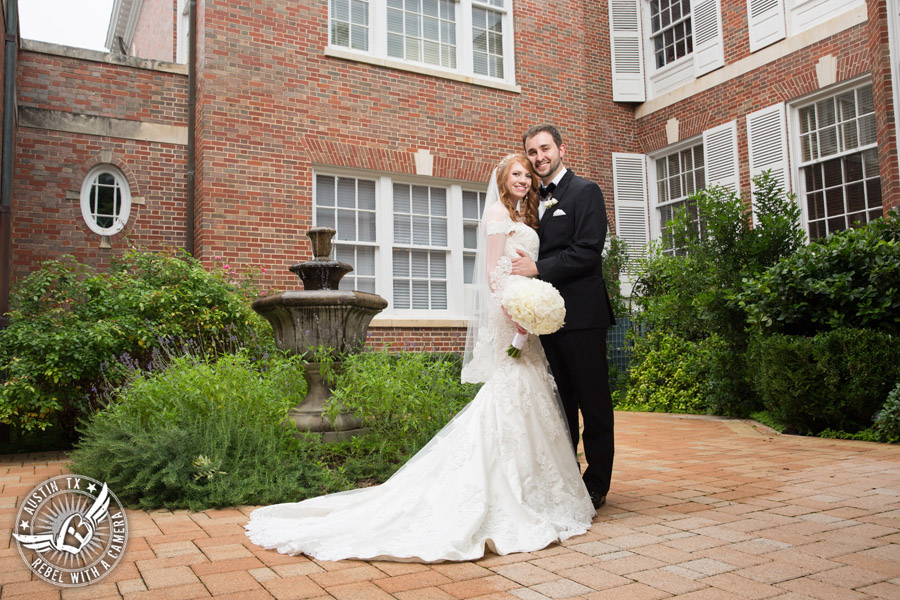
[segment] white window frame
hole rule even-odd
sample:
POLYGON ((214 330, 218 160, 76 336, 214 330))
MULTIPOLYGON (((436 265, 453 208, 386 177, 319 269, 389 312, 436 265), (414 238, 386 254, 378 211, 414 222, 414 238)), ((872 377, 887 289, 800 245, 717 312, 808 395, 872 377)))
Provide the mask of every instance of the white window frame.
MULTIPOLYGON (((801 130, 800 117, 800 110, 822 100, 836 96, 867 85, 874 85, 868 74, 838 84, 804 97, 793 102, 788 105, 788 130, 791 174, 801 211, 802 226, 809 236, 809 223, 806 181, 802 174, 802 168, 811 162, 803 162, 800 135, 801 130)), ((830 155, 823 159, 821 156, 811 163, 818 164, 823 161, 863 152, 872 148, 878 148, 877 139, 875 143, 843 151, 830 155)), ((879 151, 879 162, 884 159, 879 151)))
POLYGON ((130 216, 132 198, 129 184, 123 173, 116 166, 109 164, 101 164, 92 168, 83 180, 80 193, 80 205, 82 217, 90 230, 102 236, 112 236, 122 231, 127 223, 130 216), (103 174, 108 174, 114 177, 115 184, 121 192, 121 205, 118 215, 114 215, 112 227, 102 227, 96 222, 94 212, 91 208, 90 196, 95 181, 103 174))
POLYGON ((642 41, 643 47, 644 66, 647 80, 646 85, 648 100, 659 96, 670 90, 695 80, 693 51, 659 68, 656 68, 651 17, 650 0, 639 0, 641 14, 643 37, 642 41))
POLYGON ((368 50, 359 50, 334 44, 332 38, 331 2, 329 1, 329 16, 327 25, 329 41, 325 54, 331 56, 450 79, 517 92, 522 90, 515 84, 514 24, 512 0, 495 0, 503 3, 502 7, 496 6, 492 0, 453 0, 456 4, 456 68, 448 68, 423 62, 405 60, 387 56, 387 0, 368 0, 368 50), (473 7, 504 13, 502 17, 503 41, 503 77, 494 77, 474 72, 472 13, 473 7))
POLYGON ((722 0, 691 0, 692 51, 660 68, 656 68, 650 5, 650 0, 637 0, 640 9, 644 65, 647 99, 654 99, 676 88, 683 86, 712 71, 724 66, 724 45, 722 27, 722 0), (698 29, 698 20, 702 22, 698 29))
MULTIPOLYGON (((465 317, 465 291, 463 258, 464 254, 462 197, 465 190, 485 194, 486 187, 438 178, 368 171, 328 166, 314 167, 312 181, 312 219, 315 226, 316 218, 317 176, 356 178, 375 181, 376 230, 375 253, 375 293, 388 300, 388 306, 379 316, 403 319, 442 320, 455 321, 465 317), (395 248, 406 249, 413 247, 430 250, 442 250, 436 247, 394 243, 393 187, 395 183, 400 184, 444 188, 447 192, 447 309, 397 309, 394 305, 393 278, 393 252, 395 248)), ((371 245, 363 242, 346 242, 353 245, 371 245)))
MULTIPOLYGON (((662 235, 661 229, 663 224, 659 214, 661 206, 658 185, 658 172, 657 161, 661 159, 700 145, 704 154, 704 181, 701 187, 696 189, 694 193, 706 187, 708 165, 706 164, 705 147, 703 135, 683 140, 647 155, 647 179, 650 228, 650 239, 655 241, 661 239, 662 235)), ((673 200, 665 204, 673 204, 673 200)), ((683 203, 683 199, 678 202, 683 203)))

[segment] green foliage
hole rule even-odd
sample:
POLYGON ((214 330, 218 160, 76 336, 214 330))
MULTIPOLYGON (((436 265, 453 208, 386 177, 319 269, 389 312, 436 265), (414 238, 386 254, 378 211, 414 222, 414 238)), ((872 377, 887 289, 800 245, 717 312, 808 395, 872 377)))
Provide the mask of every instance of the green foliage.
POLYGON ((816 434, 828 429, 850 432, 863 430, 870 426, 877 410, 882 406, 890 391, 900 379, 900 346, 896 336, 882 331, 855 329, 839 329, 812 337, 776 334, 754 337, 749 350, 749 371, 754 373, 753 384, 768 411, 789 433, 816 434))
POLYGON ((635 349, 634 364, 630 371, 629 386, 624 398, 616 407, 621 410, 638 410, 683 413, 703 413, 706 409, 704 386, 709 355, 709 346, 702 342, 693 342, 664 331, 649 333, 635 349))
POLYGON ((852 433, 843 431, 835 430, 829 428, 819 433, 817 437, 832 439, 840 439, 860 441, 867 441, 871 442, 888 441, 879 439, 878 434, 871 428, 852 433))
POLYGON ((312 441, 294 439, 292 423, 285 424, 286 411, 300 400, 305 390, 300 373, 300 360, 279 358, 263 363, 254 363, 245 354, 225 355, 212 364, 193 357, 174 358, 169 368, 159 374, 141 374, 124 389, 116 402, 94 415, 71 457, 74 471, 108 482, 123 502, 146 509, 161 507, 198 510, 208 507, 279 502, 318 494, 326 490, 327 478, 317 463, 316 445, 312 441))
POLYGON ((602 267, 604 279, 615 316, 624 316, 629 313, 628 306, 622 293, 620 275, 626 267, 628 262, 627 245, 623 238, 611 234, 607 238, 608 243, 604 251, 602 267))
POLYGON ((719 187, 703 189, 688 200, 696 206, 702 225, 699 229, 683 206, 669 225, 673 243, 680 250, 678 255, 665 254, 662 245, 657 245, 642 265, 640 276, 635 286, 637 304, 641 309, 640 318, 648 327, 667 329, 687 339, 696 341, 714 333, 734 342, 744 341, 745 315, 733 296, 739 291, 744 278, 763 271, 802 246, 805 236, 799 225, 800 210, 792 194, 785 194, 767 172, 754 179, 756 187, 753 203, 758 222, 754 227, 751 209, 738 194, 719 187))
POLYGON ((784 426, 779 422, 774 419, 768 411, 763 410, 759 411, 756 411, 749 414, 750 418, 766 426, 771 428, 780 433, 784 433, 784 426))
POLYGON ((264 360, 253 360, 244 352, 220 357, 214 362, 188 356, 171 358, 168 368, 155 373, 139 372, 114 401, 90 420, 72 457, 74 470, 108 482, 124 502, 147 509, 161 507, 199 510, 213 506, 286 502, 384 481, 437 432, 473 395, 476 387, 459 384, 459 358, 415 354, 391 355, 384 351, 347 357, 338 373, 326 359, 325 375, 333 377, 340 397, 365 418, 371 432, 340 443, 322 444, 314 434, 296 438, 293 423, 286 420, 288 411, 306 395, 301 359, 277 354, 264 360))
POLYGON ((333 418, 342 404, 364 420, 365 425, 385 439, 394 440, 408 448, 420 446, 434 435, 454 415, 474 397, 477 385, 460 383, 461 358, 457 355, 418 353, 392 354, 386 350, 351 355, 345 359, 328 412, 333 418))
POLYGON ((747 311, 749 322, 767 331, 805 336, 841 327, 878 328, 900 333, 900 215, 893 210, 886 218, 873 221, 864 227, 835 233, 802 249, 792 256, 746 282, 739 303, 747 311))
POLYGON ((873 428, 876 441, 885 442, 896 443, 900 442, 900 383, 899 381, 890 393, 881 409, 876 415, 873 428))
MULTIPOLYGON (((12 292, 9 328, 0 332, 0 367, 7 377, 0 391, 0 420, 24 431, 42 430, 58 421, 71 434, 77 419, 97 407, 105 379, 117 383, 125 373, 105 368, 121 357, 140 365, 150 360, 154 349, 178 339, 192 338, 206 351, 215 352, 257 339, 257 332, 267 332, 268 325, 252 311, 247 300, 251 286, 221 271, 207 272, 198 261, 184 255, 177 256, 131 250, 102 274, 69 258, 45 262, 42 268, 20 282, 12 292)), ((270 333, 260 339, 271 339, 270 333)))
MULTIPOLYGON (((799 225, 800 210, 793 195, 784 193, 768 173, 755 179, 754 212, 738 194, 719 187, 705 189, 688 199, 699 215, 701 226, 697 225, 683 207, 668 224, 669 237, 664 241, 667 247, 678 248, 678 254, 666 253, 662 244, 657 244, 643 262, 635 289, 635 301, 640 310, 635 315, 641 326, 650 331, 665 332, 689 342, 702 345, 706 363, 700 372, 686 364, 684 369, 702 375, 703 380, 695 383, 703 394, 703 405, 717 414, 745 415, 759 407, 750 389, 744 355, 747 347, 747 323, 744 308, 735 300, 744 279, 761 272, 801 247, 806 236, 799 225), (753 224, 754 213, 758 223, 753 224)), ((645 338, 636 338, 635 354, 638 361, 649 355, 640 346, 656 343, 645 338)), ((678 362, 693 362, 693 353, 680 357, 672 354, 672 372, 678 372, 678 362)))

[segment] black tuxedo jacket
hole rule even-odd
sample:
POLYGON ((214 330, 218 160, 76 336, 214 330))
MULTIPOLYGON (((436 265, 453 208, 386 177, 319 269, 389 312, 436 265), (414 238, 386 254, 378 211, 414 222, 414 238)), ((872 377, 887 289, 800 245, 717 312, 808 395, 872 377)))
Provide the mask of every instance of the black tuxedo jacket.
POLYGON ((566 304, 566 319, 562 331, 591 328, 607 328, 615 323, 602 271, 602 256, 608 225, 602 192, 597 184, 575 175, 572 170, 567 170, 551 196, 559 201, 546 210, 538 229, 540 241, 539 257, 536 263, 539 278, 552 284, 558 289, 566 304))

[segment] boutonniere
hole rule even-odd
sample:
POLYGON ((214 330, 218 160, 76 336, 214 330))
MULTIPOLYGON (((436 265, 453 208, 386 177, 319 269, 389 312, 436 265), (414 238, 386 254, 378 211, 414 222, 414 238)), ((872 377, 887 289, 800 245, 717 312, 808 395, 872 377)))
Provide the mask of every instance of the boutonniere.
POLYGON ((544 205, 545 209, 547 209, 551 208, 556 205, 558 202, 557 198, 552 197, 545 201, 544 205))

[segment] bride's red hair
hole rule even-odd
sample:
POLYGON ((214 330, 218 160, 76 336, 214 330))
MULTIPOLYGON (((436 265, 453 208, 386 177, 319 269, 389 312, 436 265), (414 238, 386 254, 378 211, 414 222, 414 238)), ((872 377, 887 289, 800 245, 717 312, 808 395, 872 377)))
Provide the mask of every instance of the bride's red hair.
POLYGON ((521 217, 523 222, 534 229, 538 228, 539 221, 538 216, 538 198, 537 185, 538 177, 527 157, 522 154, 511 154, 501 161, 497 169, 496 181, 501 201, 509 213, 511 220, 516 221, 521 217), (511 196, 506 184, 510 170, 517 163, 522 165, 531 175, 531 187, 522 201, 520 212, 516 210, 517 200, 511 196))

